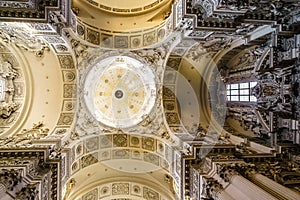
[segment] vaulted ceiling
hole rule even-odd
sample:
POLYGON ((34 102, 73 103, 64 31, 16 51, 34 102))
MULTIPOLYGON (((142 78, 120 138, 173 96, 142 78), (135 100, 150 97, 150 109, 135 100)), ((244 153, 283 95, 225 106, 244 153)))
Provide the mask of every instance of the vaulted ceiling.
MULTIPOLYGON (((189 197, 189 171, 184 169, 186 159, 199 164, 199 148, 206 145, 211 150, 214 145, 229 145, 228 149, 244 141, 238 134, 248 138, 257 138, 254 130, 245 130, 236 118, 229 119, 229 115, 238 116, 239 109, 246 104, 228 104, 226 84, 255 80, 281 59, 293 66, 299 58, 299 3, 295 1, 281 1, 276 3, 249 1, 242 3, 231 1, 154 0, 126 1, 91 0, 85 1, 31 0, 17 1, 0 1, 0 70, 2 90, 0 124, 0 152, 4 161, 0 164, 0 168, 24 166, 21 170, 25 178, 17 187, 36 187, 40 199, 88 199, 99 195, 98 199, 181 199, 189 197), (282 49, 290 40, 294 42, 289 49, 282 49), (19 159, 21 163, 14 163, 12 159, 19 159), (33 179, 37 179, 38 185, 31 183, 33 179), (284 7, 279 2, 287 3, 284 7), (48 188, 43 186, 46 181, 48 188)), ((272 120, 257 109, 263 128, 272 130, 272 120)), ((275 150, 275 146, 262 146, 248 142, 257 152, 270 153, 275 150)), ((9 194, 15 197, 20 195, 15 189, 6 193, 5 198, 10 199, 9 194)), ((283 119, 298 120, 296 112, 283 119)), ((248 104, 247 108, 250 114, 254 104, 248 104)))

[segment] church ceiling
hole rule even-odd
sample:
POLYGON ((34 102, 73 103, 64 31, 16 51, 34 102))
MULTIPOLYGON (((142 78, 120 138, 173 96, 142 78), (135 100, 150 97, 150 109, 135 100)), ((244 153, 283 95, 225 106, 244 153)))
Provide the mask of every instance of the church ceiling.
POLYGON ((168 36, 170 27, 172 23, 169 17, 170 16, 172 1, 155 1, 151 2, 147 1, 138 2, 134 1, 126 1, 126 4, 122 3, 106 1, 91 1, 85 2, 74 0, 72 3, 73 14, 71 17, 71 24, 75 33, 82 39, 91 44, 98 45, 104 48, 127 49, 134 49, 153 45, 161 41, 168 36), (117 9, 109 6, 114 6, 119 5, 117 9), (141 6, 138 8, 135 6, 141 6))
POLYGON ((60 7, 64 4, 60 1, 58 0, 18 0, 6 1, 6 0, 0 2, 0 19, 2 20, 13 21, 21 21, 19 20, 26 21, 47 22, 49 16, 48 16, 50 11, 62 9, 64 8, 60 7))
MULTIPOLYGON (((32 199, 34 195, 42 199, 80 199, 151 199, 155 200, 219 198, 222 192, 227 194, 226 187, 237 187, 230 178, 237 175, 241 178, 252 180, 254 174, 259 174, 294 191, 299 191, 299 143, 300 79, 299 58, 300 34, 299 30, 300 14, 298 1, 279 1, 189 0, 142 0, 138 1, 78 0, 22 0, 8 1, 0 1, 0 194, 4 194, 6 199, 32 199)), ((274 194, 281 197, 287 194, 274 194)))
POLYGON ((10 91, 4 88, 6 101, 1 103, 4 107, 9 105, 10 110, 3 108, 1 120, 12 123, 3 128, 4 134, 8 136, 14 132, 21 131, 22 127, 28 129, 32 128, 32 124, 39 124, 42 120, 49 130, 49 134, 59 134, 64 131, 63 127, 69 127, 73 121, 74 103, 76 96, 74 92, 76 88, 75 78, 76 74, 72 56, 64 40, 59 35, 47 35, 49 33, 56 33, 48 24, 26 24, 10 23, 1 23, 2 30, 1 38, 3 49, 1 53, 3 64, 3 71, 10 75, 17 69, 18 76, 10 78, 12 82, 4 85, 7 87, 12 87, 10 91), (15 94, 11 92, 14 92, 18 95, 13 95, 14 98, 10 98, 8 94, 15 94), (34 28, 35 32, 28 32, 34 28), (11 125, 16 122, 17 127, 11 125), (13 110, 14 104, 18 105, 13 110), (22 118, 17 121, 19 115, 22 118), (44 32, 45 35, 38 35, 44 32), (22 98, 24 102, 21 104, 22 98), (28 67, 33 65, 35 67, 28 67))

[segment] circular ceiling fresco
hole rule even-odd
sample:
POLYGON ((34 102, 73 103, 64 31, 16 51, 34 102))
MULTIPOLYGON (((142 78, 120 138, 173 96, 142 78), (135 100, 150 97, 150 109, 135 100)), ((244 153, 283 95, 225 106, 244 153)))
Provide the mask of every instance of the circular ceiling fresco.
POLYGON ((100 122, 108 126, 118 128, 126 128, 137 124, 142 121, 151 110, 155 103, 156 95, 155 77, 150 68, 139 61, 133 58, 126 56, 115 56, 104 59, 99 62, 91 69, 86 78, 84 88, 84 97, 87 107, 93 116, 100 122))

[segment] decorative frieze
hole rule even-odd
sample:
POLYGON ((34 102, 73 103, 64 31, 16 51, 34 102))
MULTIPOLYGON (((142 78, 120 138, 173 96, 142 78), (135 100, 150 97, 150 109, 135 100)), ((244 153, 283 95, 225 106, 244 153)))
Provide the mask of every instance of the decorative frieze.
POLYGON ((130 196, 134 196, 141 199, 157 200, 164 199, 168 199, 165 195, 154 189, 148 186, 139 183, 131 182, 119 181, 121 182, 114 182, 107 184, 102 184, 92 189, 80 197, 84 200, 97 199, 104 199, 107 197, 116 197, 116 198, 120 196, 125 199, 130 198, 130 196))
POLYGON ((14 24, 9 24, 8 22, 6 23, 1 23, 0 25, 1 29, 1 33, 0 36, 5 42, 10 43, 23 50, 24 50, 35 53, 36 57, 42 57, 46 51, 50 51, 49 47, 42 38, 36 36, 29 32, 31 28, 29 24, 24 24, 23 26, 19 26, 14 24))
POLYGON ((22 170, 8 169, 1 169, 0 167, 0 183, 4 185, 6 188, 6 189, 11 191, 15 189, 19 184, 22 180, 22 170))
POLYGON ((41 21, 41 20, 45 22, 47 17, 47 13, 51 10, 59 8, 59 1, 57 0, 52 0, 42 1, 32 0, 24 1, 20 0, 16 0, 14 1, 5 1, 0 3, 0 15, 1 21, 7 20, 11 20, 13 18, 17 19, 15 20, 20 20, 20 19, 28 21, 41 21))
POLYGON ((23 187, 17 192, 16 191, 16 195, 15 199, 18 200, 28 199, 32 199, 36 198, 36 197, 38 194, 38 189, 36 185, 37 184, 27 184, 27 185, 23 187))
POLYGON ((40 147, 37 144, 34 148, 30 147, 25 148, 15 147, 13 152, 10 150, 1 148, 0 151, 1 162, 0 163, 0 182, 6 186, 7 190, 6 192, 10 194, 13 198, 21 200, 26 199, 36 198, 37 197, 45 199, 60 199, 61 193, 60 183, 58 181, 61 172, 60 165, 61 160, 57 157, 54 159, 51 158, 51 149, 48 153, 48 146, 40 147), (51 162, 48 162, 50 158, 51 162))
POLYGON ((43 122, 39 122, 35 124, 33 124, 32 128, 28 129, 24 129, 19 133, 7 138, 4 138, 0 139, 1 148, 27 147, 32 146, 32 142, 46 137, 47 135, 48 137, 49 129, 45 127, 44 126, 43 122))
POLYGON ((82 23, 80 19, 73 15, 74 21, 74 26, 77 28, 74 28, 75 34, 92 45, 100 46, 104 48, 127 49, 137 49, 157 44, 159 42, 163 41, 169 35, 172 24, 172 18, 167 18, 166 21, 156 27, 149 29, 141 31, 130 32, 126 33, 127 32, 121 32, 117 34, 111 31, 98 28, 91 24, 86 23, 82 23))

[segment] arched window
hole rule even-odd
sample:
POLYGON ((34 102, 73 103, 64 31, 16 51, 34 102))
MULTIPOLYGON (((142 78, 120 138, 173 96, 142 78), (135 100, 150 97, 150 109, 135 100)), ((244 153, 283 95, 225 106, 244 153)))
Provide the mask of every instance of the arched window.
POLYGON ((227 85, 227 100, 233 102, 239 101, 242 102, 256 102, 257 100, 255 96, 251 95, 251 88, 255 86, 258 83, 254 81, 252 82, 236 83, 227 85))

